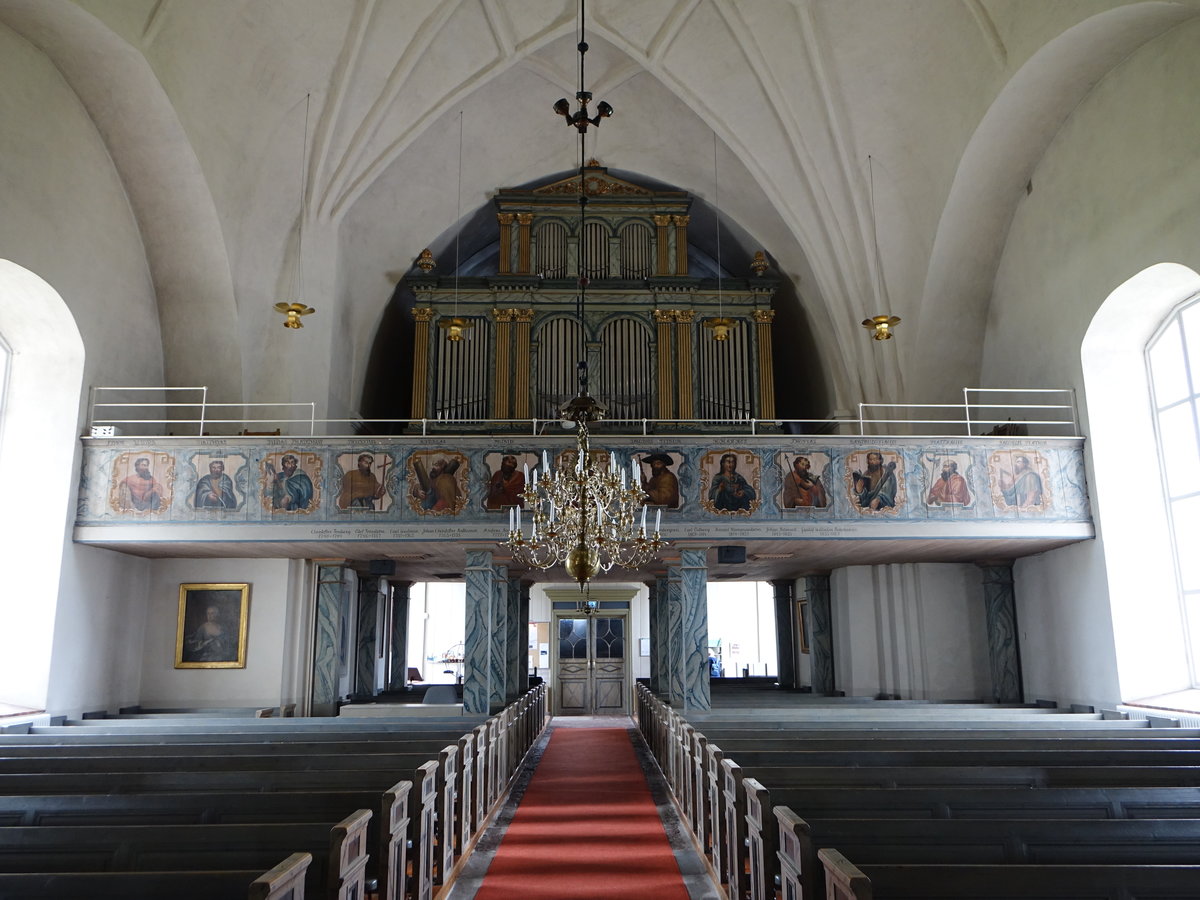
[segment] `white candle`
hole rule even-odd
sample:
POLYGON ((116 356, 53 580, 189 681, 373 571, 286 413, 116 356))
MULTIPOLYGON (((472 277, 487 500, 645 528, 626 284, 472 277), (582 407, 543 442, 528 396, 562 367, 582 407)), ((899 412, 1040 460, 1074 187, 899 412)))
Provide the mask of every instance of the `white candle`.
POLYGON ((644 505, 641 510, 641 519, 640 528, 642 536, 645 537, 646 533, 646 515, 647 511, 644 505))
POLYGON ((549 520, 552 524, 555 522, 556 510, 554 502, 550 500, 549 509, 549 520))
POLYGON ((511 533, 514 529, 515 523, 515 507, 509 507, 509 530, 511 533))
POLYGON ((523 467, 524 471, 524 480, 527 484, 530 479, 530 472, 529 468, 528 463, 525 463, 523 467))
POLYGON ((655 526, 654 527, 655 534, 658 534, 660 532, 661 512, 662 512, 661 507, 656 510, 655 526))
POLYGON ((542 457, 542 463, 544 471, 549 471, 550 466, 549 465, 548 454, 546 450, 543 450, 542 457))

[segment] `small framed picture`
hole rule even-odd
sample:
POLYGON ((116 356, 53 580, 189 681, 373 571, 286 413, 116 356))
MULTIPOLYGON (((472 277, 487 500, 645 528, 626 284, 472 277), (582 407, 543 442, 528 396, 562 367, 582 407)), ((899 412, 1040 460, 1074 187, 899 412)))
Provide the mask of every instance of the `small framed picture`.
POLYGON ((180 584, 175 668, 245 668, 248 619, 249 584, 180 584))

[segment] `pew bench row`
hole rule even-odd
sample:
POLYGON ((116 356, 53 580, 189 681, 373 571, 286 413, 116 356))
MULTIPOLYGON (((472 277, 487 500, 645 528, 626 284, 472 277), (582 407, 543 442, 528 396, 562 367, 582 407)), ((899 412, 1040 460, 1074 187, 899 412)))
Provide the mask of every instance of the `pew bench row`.
POLYGON ((430 900, 476 836, 545 724, 545 688, 540 686, 464 735, 461 717, 411 730, 398 720, 211 719, 178 727, 173 719, 104 720, 116 727, 36 727, 27 734, 0 736, 0 898, 104 896, 139 897, 246 896, 246 886, 253 880, 252 897, 308 897, 363 898, 369 878, 382 900, 430 900), (278 870, 255 879, 254 874, 299 851, 285 870, 293 874, 302 860, 306 873, 286 886, 278 870), (171 888, 182 872, 196 875, 195 887, 171 888), (242 884, 233 895, 226 890, 231 883, 242 884))

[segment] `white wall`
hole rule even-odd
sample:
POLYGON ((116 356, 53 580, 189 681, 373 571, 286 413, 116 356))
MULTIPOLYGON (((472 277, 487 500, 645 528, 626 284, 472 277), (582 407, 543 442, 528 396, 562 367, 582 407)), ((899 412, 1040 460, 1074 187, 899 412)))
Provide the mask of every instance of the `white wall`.
POLYGON ((982 582, 977 566, 949 563, 851 567, 833 571, 831 578, 835 687, 848 695, 869 696, 893 693, 903 699, 979 700, 992 697, 982 582))
POLYGON ((141 705, 149 707, 222 706, 272 706, 282 703, 281 673, 284 669, 290 587, 289 560, 223 559, 158 559, 149 561, 145 638, 142 653, 142 678, 141 705), (249 620, 245 669, 174 669, 179 590, 181 583, 243 583, 250 583, 249 620))
MULTIPOLYGON (((1083 338, 1099 306, 1121 283, 1158 262, 1178 262, 1200 272, 1200 204, 1195 203, 1200 186, 1200 116, 1195 115, 1195 85, 1200 84, 1200 21, 1183 24, 1142 48, 1114 70, 1085 97, 1053 141, 1032 175, 1032 192, 1019 203, 995 282, 984 351, 983 385, 1074 387, 1080 394, 1084 434, 1089 434, 1089 406, 1114 402, 1112 396, 1085 396, 1080 353, 1083 338)), ((1145 600, 1138 591, 1112 591, 1105 572, 1105 554, 1137 555, 1137 548, 1124 539, 1116 544, 1078 545, 1019 562, 1016 573, 1026 692, 1067 702, 1083 701, 1107 705, 1136 698, 1152 687, 1115 656, 1112 621, 1145 600)), ((1153 461, 1133 453, 1123 462, 1129 473, 1118 492, 1098 490, 1092 472, 1093 500, 1099 510, 1108 504, 1120 515, 1139 519, 1153 513, 1139 483, 1156 476, 1153 461)))

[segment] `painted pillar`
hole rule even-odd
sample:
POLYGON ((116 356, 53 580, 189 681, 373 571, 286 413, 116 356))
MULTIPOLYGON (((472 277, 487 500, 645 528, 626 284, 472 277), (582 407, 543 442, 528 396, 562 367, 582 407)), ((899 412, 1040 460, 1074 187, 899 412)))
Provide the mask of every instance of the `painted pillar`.
POLYGON ((530 369, 528 362, 531 358, 531 324, 534 310, 530 309, 518 309, 514 310, 516 338, 516 359, 518 363, 515 374, 514 401, 512 409, 512 417, 519 419, 526 419, 530 417, 530 369))
POLYGON ((656 327, 658 398, 658 418, 669 419, 673 417, 675 371, 671 349, 671 325, 674 320, 674 312, 670 310, 655 309, 652 314, 656 327))
POLYGON ((534 213, 517 213, 518 227, 518 251, 517 274, 529 274, 531 270, 531 224, 534 217, 534 213))
POLYGON ((706 710, 711 709, 707 606, 707 549, 688 549, 681 552, 682 645, 684 693, 684 710, 706 710))
POLYGON ((415 320, 413 351, 413 378, 411 408, 411 417, 417 419, 427 417, 428 377, 430 369, 429 355, 430 343, 430 323, 435 311, 430 307, 414 308, 412 312, 415 320))
POLYGON ((758 393, 758 406, 757 417, 761 419, 773 419, 775 415, 775 396, 771 326, 775 314, 773 310, 754 310, 753 315, 756 326, 758 393))
POLYGON ((522 614, 521 607, 522 587, 528 604, 528 586, 523 586, 518 576, 512 576, 506 579, 506 623, 507 627, 506 652, 505 704, 511 703, 527 690, 528 666, 528 613, 522 614))
MULTIPOLYGON (((649 628, 650 647, 649 666, 650 671, 649 682, 649 687, 652 693, 658 694, 661 690, 661 658, 662 637, 659 625, 660 606, 665 604, 664 594, 659 592, 662 579, 656 579, 647 583, 648 591, 649 628)), ((663 588, 665 594, 665 584, 663 588)))
POLYGON ((1011 563, 981 565, 994 703, 1023 703, 1023 695, 1015 605, 1015 593, 1011 563))
POLYGON ((512 249, 512 226, 515 214, 500 212, 496 214, 499 227, 499 245, 498 274, 511 274, 512 268, 512 261, 511 257, 512 249))
POLYGON ((379 647, 378 617, 381 603, 381 592, 386 589, 386 583, 380 577, 364 577, 359 579, 357 599, 355 673, 353 693, 356 700, 368 699, 376 695, 376 678, 379 647))
POLYGON ((389 580, 390 606, 390 633, 388 639, 388 650, 389 654, 387 686, 388 691, 401 691, 406 688, 408 663, 407 655, 408 623, 412 582, 389 580))
POLYGON ((663 692, 669 704, 679 709, 685 708, 685 687, 683 675, 683 619, 682 574, 680 565, 668 565, 667 580, 666 642, 667 652, 665 678, 663 692))
POLYGON ((467 550, 466 555, 466 607, 464 645, 464 680, 463 685, 464 713, 469 715, 490 714, 490 659, 491 651, 490 632, 494 599, 492 555, 489 551, 467 550))
POLYGON ((774 593, 778 671, 778 681, 780 689, 793 690, 799 687, 797 679, 797 642, 796 637, 797 619, 795 605, 794 581, 789 579, 771 581, 774 593))
POLYGON ((509 635, 508 630, 508 573, 507 566, 495 566, 493 572, 493 599, 490 622, 489 687, 489 712, 494 714, 502 710, 506 702, 506 686, 508 671, 507 644, 509 635))
POLYGON ((670 225, 671 215, 653 215, 653 220, 656 227, 656 251, 655 276, 666 276, 670 274, 670 247, 668 226, 670 225))
POLYGON ((835 692, 830 578, 828 574, 806 576, 806 589, 808 606, 810 634, 810 651, 812 675, 812 690, 814 694, 829 694, 835 692))
POLYGON ((317 565, 317 590, 314 625, 313 677, 309 713, 313 716, 334 716, 337 712, 341 615, 341 606, 344 587, 345 569, 340 561, 329 561, 317 565))
POLYGON ((672 217, 672 221, 675 226, 675 269, 674 274, 679 277, 688 275, 687 244, 687 227, 690 221, 690 215, 676 215, 672 217))
POLYGON ((694 415, 692 343, 693 323, 696 317, 695 310, 675 310, 677 352, 678 390, 678 419, 691 419, 694 415))
POLYGON ((510 403, 512 382, 510 352, 512 322, 516 311, 512 309, 493 309, 492 314, 495 324, 495 353, 493 401, 493 418, 504 419, 510 417, 510 403))

